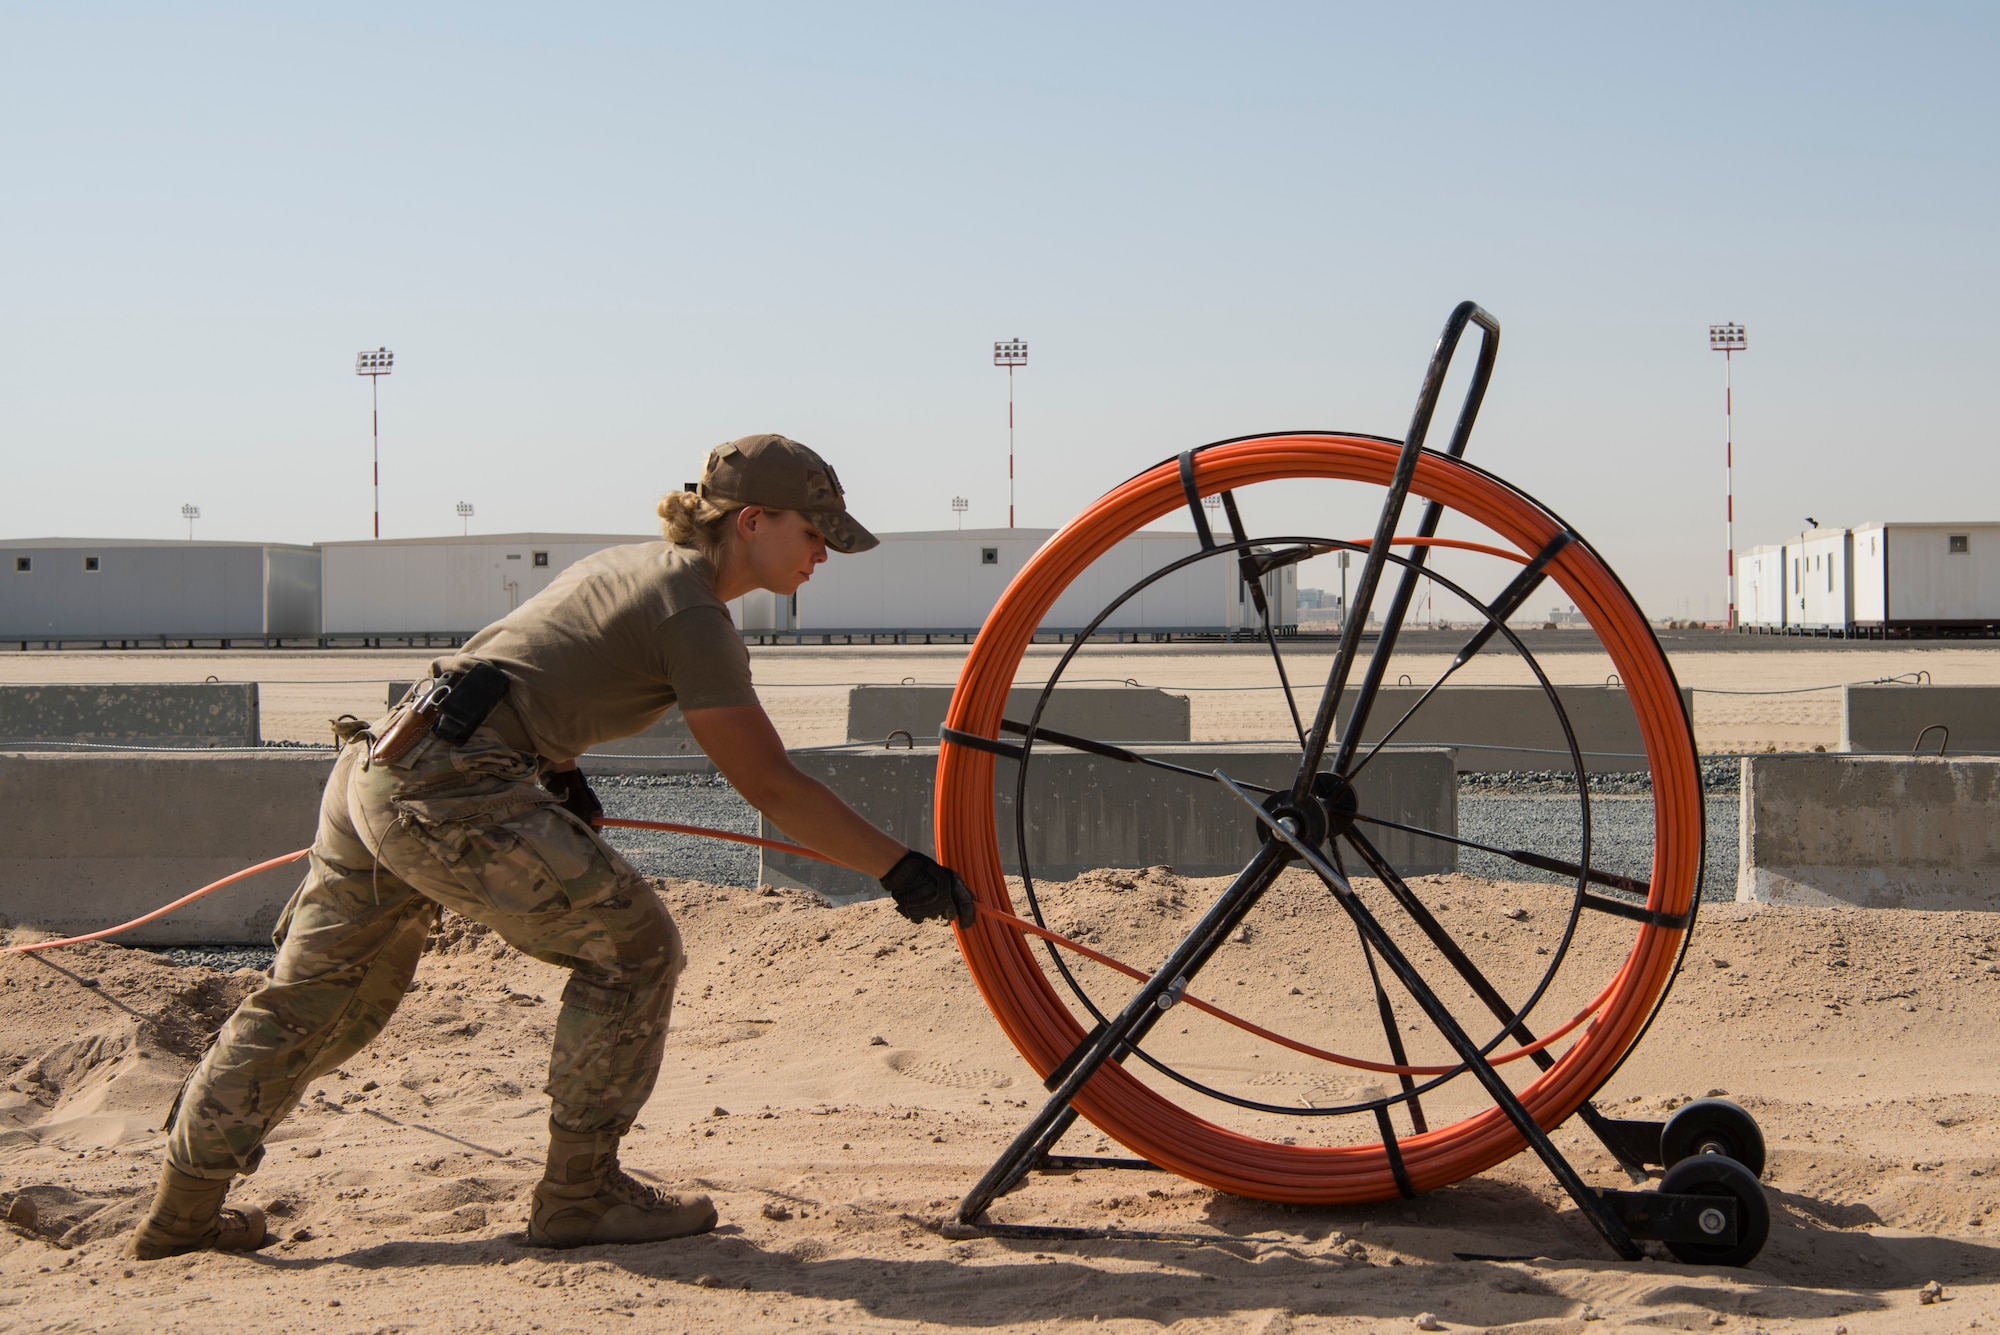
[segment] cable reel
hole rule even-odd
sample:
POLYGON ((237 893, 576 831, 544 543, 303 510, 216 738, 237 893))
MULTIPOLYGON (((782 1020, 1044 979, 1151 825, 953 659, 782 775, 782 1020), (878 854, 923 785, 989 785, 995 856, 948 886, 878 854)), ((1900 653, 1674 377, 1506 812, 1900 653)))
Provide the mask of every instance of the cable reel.
MULTIPOLYGON (((1456 308, 1432 358, 1406 440, 1318 430, 1242 437, 1187 451, 1121 483, 1054 535, 1012 582, 987 620, 963 668, 944 727, 936 789, 937 850, 991 910, 1017 910, 1002 869, 994 792, 1009 782, 1027 919, 1048 927, 1028 849, 1037 799, 1035 757, 1061 747, 1179 772, 1189 784, 1222 784, 1257 828, 1256 854, 1138 990, 1085 981, 1052 947, 1045 967, 1025 933, 990 913, 960 936, 968 968, 1007 1035, 1054 1095, 959 1209, 961 1224, 980 1227, 986 1207, 1038 1163, 1079 1115, 1153 1165, 1219 1190, 1282 1203, 1358 1203, 1412 1195, 1470 1177, 1532 1147, 1620 1255, 1634 1256, 1643 1237, 1732 1257, 1750 1245, 1761 1200, 1739 1200, 1757 1173, 1708 1168, 1693 1193, 1607 1192, 1585 1185, 1547 1138, 1547 1130, 1580 1115, 1632 1173, 1663 1159, 1662 1124, 1609 1119, 1589 1105, 1656 1018, 1688 944, 1704 867, 1704 805, 1693 734, 1674 675, 1643 613, 1599 553, 1548 506, 1462 459, 1497 354, 1498 323, 1470 302, 1456 308), (1065 672, 1121 608, 1162 580, 1204 559, 1234 564, 1252 604, 1298 746, 1296 770, 1285 784, 1260 786, 1040 725, 1065 672), (1376 993, 1388 1061, 1349 1059, 1273 1033, 1287 1047, 1395 1075, 1399 1089, 1323 1107, 1279 1103, 1181 1071, 1146 1040, 1166 1008, 1201 991, 1200 971, 1283 874, 1316 876, 1332 896, 1327 931, 1353 930, 1376 993), (1355 780, 1453 675, 1486 653, 1511 653, 1537 682, 1561 731, 1579 803, 1576 847, 1511 850, 1385 818, 1355 780), (1653 796, 1652 857, 1643 878, 1596 866, 1585 755, 1555 686, 1508 620, 1546 584, 1553 584, 1594 630, 1630 700, 1653 796), (1418 878, 1402 875, 1384 850, 1398 834, 1437 839, 1561 878, 1572 887, 1566 919, 1537 980, 1510 993, 1482 971, 1480 944, 1447 928, 1418 878), (1062 653, 1028 720, 1002 717, 1027 647, 1057 599, 1114 546, 1180 510, 1191 518, 1201 550, 1150 573, 1111 601, 1062 653), (1271 569, 1340 550, 1364 559, 1325 684, 1293 683, 1262 586, 1271 569), (1472 607, 1475 623, 1450 665, 1380 738, 1362 743, 1406 616, 1425 579, 1472 607), (1376 489, 1382 499, 1372 538, 1248 533, 1238 495, 1253 486, 1324 480, 1376 489), (1585 1012, 1558 1030, 1538 1016, 1583 921, 1631 928, 1630 947, 1585 1012), (1481 329, 1478 364, 1447 450, 1423 446, 1459 338, 1469 326, 1481 329), (1290 1118, 1372 1118, 1374 1137, 1313 1145, 1241 1128, 1245 1112, 1290 1118), (1508 563, 1501 593, 1482 599, 1428 562, 1436 549, 1466 550, 1508 563), (1455 1096, 1468 1079, 1485 1091, 1482 1110, 1436 1125, 1423 1105, 1442 1086, 1455 1096), (1402 1035, 1414 1019, 1447 1042, 1457 1060, 1440 1066, 1410 1062, 1402 1035), (1475 999, 1446 1006, 1425 973, 1442 959, 1453 990, 1475 999), (1521 1058, 1541 1068, 1523 1088, 1511 1088, 1495 1068, 1521 1058), (1486 530, 1491 542, 1438 536, 1445 519, 1486 530), (1229 533, 1212 532, 1204 500, 1218 495, 1229 533), (1366 614, 1392 582, 1377 634, 1366 614), (1203 1103, 1237 1109, 1224 1124, 1203 1103), (1406 521, 1411 497, 1423 504, 1414 526, 1406 521)), ((1749 1144, 1739 1120, 1710 1111, 1705 1146, 1749 1144)))

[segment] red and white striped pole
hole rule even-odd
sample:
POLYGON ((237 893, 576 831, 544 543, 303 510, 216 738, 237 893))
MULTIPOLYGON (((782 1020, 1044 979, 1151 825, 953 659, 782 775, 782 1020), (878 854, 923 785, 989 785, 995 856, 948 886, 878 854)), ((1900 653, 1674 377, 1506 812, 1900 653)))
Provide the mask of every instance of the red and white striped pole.
POLYGON ((364 351, 357 354, 355 372, 357 376, 367 376, 371 382, 371 423, 373 514, 373 538, 380 539, 379 486, 379 403, 378 384, 380 376, 392 374, 394 354, 384 346, 372 351, 364 351))
POLYGON ((1009 491, 1009 529, 1015 527, 1015 467, 1013 373, 1015 367, 1027 365, 1028 345, 1017 338, 1006 341, 996 341, 994 345, 994 365, 1005 367, 1009 371, 1008 412, 1009 438, 1008 471, 1009 491))
POLYGON ((1722 350, 1725 355, 1725 485, 1726 501, 1725 524, 1727 575, 1726 581, 1727 629, 1737 629, 1736 570, 1733 537, 1733 352, 1747 349, 1746 331, 1742 325, 1732 323, 1710 326, 1711 350, 1722 350))

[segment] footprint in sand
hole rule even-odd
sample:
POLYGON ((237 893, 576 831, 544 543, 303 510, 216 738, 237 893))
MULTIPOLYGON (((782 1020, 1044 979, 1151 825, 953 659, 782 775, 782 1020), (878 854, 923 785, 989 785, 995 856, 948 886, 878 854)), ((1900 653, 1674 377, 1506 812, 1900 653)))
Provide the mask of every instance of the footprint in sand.
POLYGON ((903 1076, 929 1084, 960 1089, 997 1090, 1009 1088, 1014 1083, 1013 1077, 1002 1072, 956 1060, 940 1060, 912 1050, 898 1050, 887 1053, 883 1059, 889 1069, 903 1076))
POLYGON ((675 1031, 687 1046, 706 1049, 718 1048, 733 1043, 762 1038, 773 1031, 774 1020, 731 1020, 711 1022, 685 1031, 675 1031))

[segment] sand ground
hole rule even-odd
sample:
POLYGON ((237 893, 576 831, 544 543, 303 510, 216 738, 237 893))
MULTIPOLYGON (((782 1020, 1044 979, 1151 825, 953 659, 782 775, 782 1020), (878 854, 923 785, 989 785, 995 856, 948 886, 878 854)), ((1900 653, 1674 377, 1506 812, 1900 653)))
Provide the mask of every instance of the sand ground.
MULTIPOLYGON (((1738 640, 1729 649, 1671 649, 1670 660, 1682 686, 1694 688, 1696 740, 1704 752, 1834 749, 1840 741, 1840 692, 1827 686, 1927 672, 1936 684, 2000 685, 2000 648, 1828 644, 1822 652, 1793 642, 1746 650, 1738 640)), ((326 742, 328 717, 346 712, 373 718, 384 710, 386 683, 420 675, 436 651, 133 651, 34 652, 0 655, 0 681, 201 681, 207 678, 259 682, 264 736, 272 740, 326 742)), ((1269 656, 1259 647, 1107 646, 1090 646, 1064 674, 1065 681, 1135 682, 1190 694, 1194 740, 1282 739, 1289 728, 1269 656)), ((753 647, 753 668, 760 693, 789 747, 828 745, 845 741, 847 691, 852 684, 953 683, 967 651, 963 646, 805 646, 753 647)), ((1541 659, 1556 684, 1602 684, 1615 669, 1607 655, 1594 651, 1548 653, 1541 659)), ((1517 659, 1482 654, 1454 678, 1467 684, 1524 683, 1532 680, 1517 659)), ((1449 663, 1450 654, 1424 645, 1396 656, 1389 680, 1432 681, 1449 663)), ((1287 647, 1286 662, 1294 683, 1324 681, 1332 656, 1325 641, 1287 647)), ((1023 684, 1043 684, 1063 651, 1058 646, 1032 646, 1016 679, 1023 684)))
MULTIPOLYGON (((670 1243, 549 1253, 522 1245, 525 1201, 538 1167, 546 1100, 538 1093, 561 975, 455 919, 444 924, 405 1004, 376 1044, 315 1085, 237 1196, 267 1206, 282 1240, 256 1255, 132 1263, 121 1252, 160 1162, 159 1119, 208 1033, 256 976, 170 967, 149 954, 104 945, 0 959, 0 1194, 16 1221, 0 1234, 0 1329, 28 1331, 668 1331, 903 1330, 1206 1332, 1402 1331, 1430 1312, 1447 1328, 1548 1332, 1624 1329, 1847 1333, 1963 1331, 2000 1324, 2000 1115, 2000 924, 1992 915, 1716 907, 1706 913, 1685 972, 1649 1037, 1600 1095, 1613 1112, 1658 1117, 1685 1099, 1721 1089, 1755 1113, 1770 1143, 1771 1242, 1743 1271, 1613 1259, 1530 1156, 1406 1204, 1274 1207, 1159 1174, 1109 1170, 1034 1177, 992 1211, 1010 1222, 1124 1226, 1169 1237, 1066 1243, 951 1239, 935 1227, 1037 1103, 1041 1088, 980 1001, 947 930, 907 924, 882 902, 828 908, 809 896, 669 881, 659 884, 690 945, 662 1079, 629 1144, 628 1163, 668 1183, 714 1192, 725 1222, 713 1235, 670 1243)), ((1288 874, 1196 988, 1248 1016, 1359 1055, 1377 1056, 1382 1035, 1322 892, 1288 874)), ((1220 886, 1154 871, 1096 874, 1047 892, 1052 923, 1135 960, 1180 931, 1220 886)), ((1548 889, 1455 876, 1418 886, 1506 990, 1541 970, 1557 926, 1548 889)), ((1313 1064, 1184 1009, 1158 1051, 1212 1084, 1303 1108, 1355 1088, 1357 1073, 1313 1064)), ((1595 922, 1577 940, 1543 1014, 1554 1015, 1611 976, 1631 935, 1595 922)), ((1231 1112, 1243 1129, 1333 1143, 1374 1137, 1368 1124, 1231 1112)), ((1571 1123, 1556 1136, 1593 1184, 1624 1185, 1611 1160, 1571 1123)), ((1468 1093, 1434 1100, 1433 1124, 1477 1106, 1468 1093)), ((1116 1149, 1081 1125, 1065 1148, 1116 1149)), ((1437 1042, 1412 1028, 1417 1054, 1437 1042)))

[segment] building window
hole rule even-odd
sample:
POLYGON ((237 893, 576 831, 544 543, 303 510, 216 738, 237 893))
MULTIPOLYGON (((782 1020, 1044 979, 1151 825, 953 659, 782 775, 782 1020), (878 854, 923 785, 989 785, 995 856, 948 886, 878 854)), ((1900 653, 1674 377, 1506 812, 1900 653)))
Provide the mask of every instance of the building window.
POLYGON ((521 554, 517 553, 506 554, 504 559, 509 560, 517 560, 521 559, 521 554))
POLYGON ((100 557, 92 555, 83 557, 83 570, 88 573, 96 573, 100 571, 100 557))
POLYGON ((535 567, 545 568, 549 566, 549 553, 545 551, 538 551, 533 553, 532 564, 535 567))
POLYGON ((1969 554, 1969 535, 1949 535, 1948 540, 1949 554, 1969 554))
POLYGON ((997 547, 982 547, 981 552, 981 565, 998 565, 998 552, 997 547))
POLYGON ((26 573, 32 571, 32 558, 27 556, 16 556, 14 566, 17 573, 26 573))

